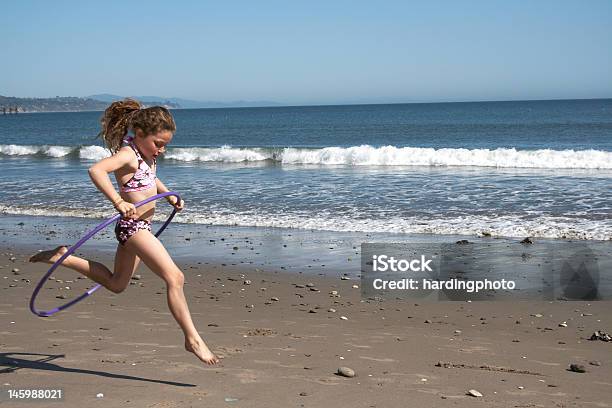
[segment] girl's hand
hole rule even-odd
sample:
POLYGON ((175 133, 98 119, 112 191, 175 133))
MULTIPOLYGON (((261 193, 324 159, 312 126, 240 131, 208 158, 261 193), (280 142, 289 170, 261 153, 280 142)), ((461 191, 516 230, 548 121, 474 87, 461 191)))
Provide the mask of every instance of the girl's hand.
POLYGON ((180 199, 177 203, 177 198, 174 196, 169 196, 168 195, 167 200, 177 211, 181 211, 184 207, 184 200, 180 199))
POLYGON ((138 218, 138 216, 135 205, 134 204, 121 200, 120 202, 115 205, 115 209, 120 212, 124 219, 125 218, 130 218, 134 219, 138 218))

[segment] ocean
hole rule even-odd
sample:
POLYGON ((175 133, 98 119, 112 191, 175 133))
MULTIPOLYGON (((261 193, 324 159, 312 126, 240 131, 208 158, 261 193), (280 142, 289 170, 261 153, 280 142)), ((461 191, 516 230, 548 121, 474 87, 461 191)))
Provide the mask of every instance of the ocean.
MULTIPOLYGON (((178 129, 165 156, 159 160, 158 175, 170 189, 182 193, 187 209, 176 218, 178 222, 211 226, 273 227, 297 230, 397 234, 419 234, 600 240, 612 239, 612 99, 586 100, 325 106, 173 110, 178 129)), ((97 137, 101 112, 0 114, 0 214, 35 216, 100 218, 112 215, 114 210, 88 179, 87 167, 108 154, 97 137)))

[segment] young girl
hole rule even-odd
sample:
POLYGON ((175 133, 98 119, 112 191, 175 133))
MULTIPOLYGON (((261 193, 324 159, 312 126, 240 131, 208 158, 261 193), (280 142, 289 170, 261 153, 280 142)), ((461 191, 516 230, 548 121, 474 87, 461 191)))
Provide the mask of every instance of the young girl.
MULTIPOLYGON (((96 186, 123 216, 116 224, 115 233, 118 243, 113 272, 100 263, 71 255, 63 261, 62 265, 81 273, 115 293, 121 293, 127 286, 141 259, 155 273, 166 282, 169 309, 185 334, 185 348, 207 364, 216 364, 220 361, 209 349, 194 326, 183 291, 184 275, 174 262, 162 244, 151 232, 151 222, 155 209, 155 201, 137 208, 133 204, 157 194, 170 191, 156 176, 156 159, 170 142, 176 129, 175 123, 169 111, 162 107, 143 108, 137 100, 126 99, 111 104, 106 110, 101 121, 102 127, 100 135, 113 155, 98 162, 89 168, 89 175, 96 186), (113 171, 121 192, 117 193, 107 174, 113 171), (134 135, 126 138, 129 129, 134 135)), ((61 246, 52 250, 41 252, 31 257, 29 261, 53 263, 67 251, 67 247, 61 246)), ((183 210, 184 201, 177 202, 176 197, 168 196, 168 201, 178 210, 183 210)))

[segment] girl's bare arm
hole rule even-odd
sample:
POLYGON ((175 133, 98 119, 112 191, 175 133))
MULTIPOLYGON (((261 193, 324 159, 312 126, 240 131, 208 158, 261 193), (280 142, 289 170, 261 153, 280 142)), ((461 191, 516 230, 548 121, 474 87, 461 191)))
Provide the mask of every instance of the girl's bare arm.
MULTIPOLYGON (((182 210, 184 206, 184 202, 182 199, 177 204, 177 200, 175 196, 170 196, 166 197, 168 202, 172 205, 178 210, 182 210)), ((156 183, 157 191, 158 193, 162 193, 170 191, 159 178, 156 178, 156 183)))
POLYGON ((133 153, 128 149, 122 149, 115 154, 96 163, 90 167, 88 171, 91 179, 95 186, 115 205, 121 200, 121 196, 117 192, 109 177, 108 173, 115 171, 129 164, 134 158, 133 153))

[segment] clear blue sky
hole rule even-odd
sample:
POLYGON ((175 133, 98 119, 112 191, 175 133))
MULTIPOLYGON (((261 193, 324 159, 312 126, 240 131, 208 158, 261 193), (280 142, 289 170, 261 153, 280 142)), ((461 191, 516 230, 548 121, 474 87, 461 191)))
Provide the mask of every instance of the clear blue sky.
POLYGON ((0 11, 0 95, 27 97, 80 96, 101 93, 179 97, 200 100, 269 100, 289 104, 326 104, 343 103, 581 98, 612 97, 612 1, 509 1, 331 1, 236 1, 216 2, 167 0, 162 2, 106 1, 3 1, 0 11))

